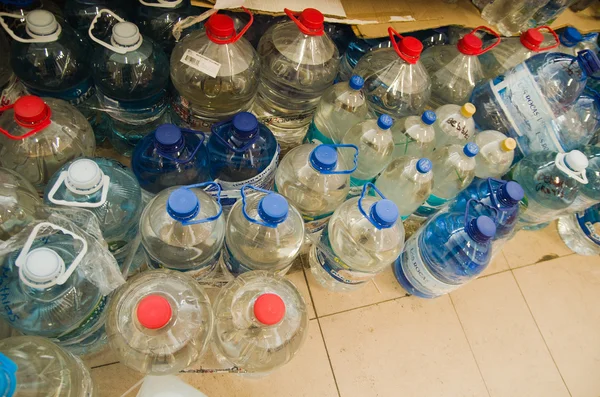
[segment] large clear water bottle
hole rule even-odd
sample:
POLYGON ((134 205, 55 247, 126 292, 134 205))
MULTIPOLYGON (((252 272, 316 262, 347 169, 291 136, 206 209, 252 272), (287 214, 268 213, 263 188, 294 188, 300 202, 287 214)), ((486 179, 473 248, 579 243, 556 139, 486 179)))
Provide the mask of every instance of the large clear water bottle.
POLYGON ((372 183, 368 183, 364 187, 360 197, 351 198, 338 207, 330 219, 319 240, 312 248, 309 255, 309 260, 311 272, 318 283, 329 290, 342 292, 354 290, 363 286, 388 267, 397 258, 401 251, 404 243, 404 229, 399 217, 398 208, 394 202, 385 198, 381 193, 372 183), (370 187, 379 197, 367 195, 370 187))
POLYGON ((504 178, 518 182, 524 188, 525 196, 521 203, 520 217, 518 227, 534 227, 552 220, 558 217, 560 213, 572 204, 578 195, 581 185, 587 184, 586 169, 588 165, 587 157, 579 151, 575 150, 566 154, 553 152, 539 152, 528 155, 515 165, 504 178))
POLYGON ((600 255, 600 205, 597 204, 583 211, 558 218, 558 231, 561 238, 566 245, 573 251, 580 255, 600 255))
POLYGON ((492 257, 492 241, 496 232, 496 227, 493 219, 485 215, 471 214, 472 204, 463 212, 451 212, 443 211, 432 218, 416 233, 407 241, 400 256, 393 266, 396 278, 399 283, 409 294, 424 298, 434 298, 452 292, 468 282, 474 279, 486 269, 492 257))
MULTIPOLYGON (((110 43, 100 39, 93 34, 93 28, 99 16, 97 16, 91 26, 89 32, 91 39, 102 46, 96 48, 92 61, 93 78, 97 89, 97 96, 101 106, 108 115, 111 129, 109 138, 114 148, 122 154, 130 156, 135 145, 145 136, 164 123, 168 115, 167 88, 169 77, 166 71, 169 66, 167 57, 161 47, 150 39, 141 35, 136 25, 117 17, 118 22, 113 26, 110 43)), ((113 15, 111 10, 102 11, 113 15)))
POLYGON ((377 115, 388 114, 396 118, 422 113, 431 96, 431 82, 428 74, 421 61, 419 61, 423 47, 422 43, 414 37, 403 37, 390 27, 388 30, 392 46, 391 48, 383 48, 369 52, 361 58, 354 69, 353 73, 362 77, 365 82, 363 90, 367 97, 371 111, 377 115))
POLYGON ((534 27, 541 25, 548 25, 552 24, 561 13, 570 5, 574 3, 574 0, 550 0, 534 14, 531 18, 529 22, 530 26, 534 27))
POLYGON ((394 143, 393 159, 402 156, 412 156, 419 157, 431 155, 435 147, 435 130, 433 125, 437 118, 435 112, 427 110, 420 116, 408 116, 397 120, 391 130, 394 143))
POLYGON ((353 74, 353 70, 362 56, 363 56, 368 52, 379 48, 392 47, 389 38, 378 38, 368 39, 354 38, 348 45, 346 50, 340 61, 338 77, 338 81, 348 81, 353 74))
POLYGON ((247 112, 240 112, 230 120, 213 125, 212 132, 207 145, 209 157, 209 164, 211 179, 220 184, 226 198, 224 204, 228 209, 233 205, 239 196, 241 187, 247 184, 266 189, 272 189, 279 157, 279 147, 276 139, 271 131, 252 114, 247 112))
POLYGON ((584 90, 588 77, 600 70, 600 59, 591 51, 587 50, 579 53, 577 57, 558 53, 548 53, 535 55, 497 78, 488 82, 480 83, 473 92, 471 101, 479 109, 474 116, 477 127, 482 130, 490 129, 499 131, 517 140, 520 151, 526 155, 532 152, 543 151, 559 151, 570 150, 565 146, 570 140, 570 131, 562 129, 556 121, 558 115, 564 113, 565 109, 574 103, 584 90))
POLYGON ((25 88, 13 72, 10 60, 10 45, 8 40, 3 31, 0 31, 0 53, 4 55, 4 56, 0 58, 0 107, 6 106, 11 104, 21 96, 26 95, 25 88))
POLYGON ((0 109, 3 113, 0 117, 0 166, 16 171, 35 186, 38 191, 42 192, 50 177, 55 173, 66 163, 76 158, 84 156, 93 156, 95 148, 95 138, 93 130, 84 116, 73 106, 62 100, 50 98, 43 99, 33 96, 25 96, 18 99, 14 104, 0 109))
POLYGON ((357 167, 358 148, 353 145, 326 145, 304 144, 293 149, 285 156, 277 170, 275 177, 275 190, 281 194, 299 210, 303 217, 306 234, 309 239, 324 228, 333 212, 346 200, 350 186, 350 175, 357 167), (353 163, 348 163, 339 153, 346 150, 353 151, 355 156, 353 163))
POLYGON ((210 301, 202 287, 191 277, 185 274, 165 269, 147 271, 132 279, 112 298, 106 323, 106 330, 111 348, 116 354, 121 363, 144 374, 155 375, 174 374, 184 369, 197 360, 206 349, 213 330, 213 313, 210 301))
POLYGON ((459 144, 463 145, 470 141, 476 133, 475 123, 472 116, 476 113, 476 107, 472 104, 468 102, 462 105, 452 104, 443 105, 436 109, 436 121, 433 125, 435 132, 435 148, 438 149, 450 144, 459 144))
POLYGON ((243 36, 252 24, 254 16, 248 11, 250 17, 249 22, 237 34, 232 17, 222 14, 213 14, 205 24, 205 29, 195 31, 184 38, 176 45, 171 56, 171 80, 175 89, 171 105, 180 125, 210 133, 213 123, 229 119, 238 113, 248 111, 251 107, 259 85, 260 62, 257 52, 243 36))
POLYGON ((131 265, 127 261, 128 257, 138 248, 139 243, 134 242, 137 235, 140 217, 143 208, 141 190, 133 173, 124 166, 115 160, 103 158, 81 158, 65 164, 49 181, 45 189, 44 200, 47 205, 74 208, 86 208, 96 215, 103 236, 110 250, 123 270, 131 265))
POLYGON ((567 26, 560 35, 560 45, 557 50, 557 52, 565 53, 576 57, 580 51, 588 49, 597 53, 600 49, 597 41, 598 37, 598 33, 593 33, 584 35, 575 28, 571 26, 567 26))
MULTIPOLYGON (((392 159, 394 148, 394 142, 390 128, 393 126, 393 119, 387 115, 382 115, 377 119, 369 119, 354 126, 347 132, 341 142, 347 145, 355 145, 358 149, 358 164, 356 170, 352 173, 351 178, 349 195, 354 196, 360 195, 364 185, 370 182, 374 181, 375 177, 387 166, 392 159)), ((351 163, 353 154, 345 151, 341 153, 347 164, 351 163)))
MULTIPOLYGON (((462 104, 468 101, 476 84, 484 79, 483 71, 478 57, 496 46, 500 43, 500 37, 496 32, 486 26, 480 26, 461 38, 456 45, 446 45, 430 47, 423 52, 421 59, 423 65, 429 74, 431 81, 431 95, 428 105, 434 109, 447 104, 462 104), (486 31, 498 38, 494 43, 484 48, 483 41, 475 34, 479 31, 486 31)), ((438 118, 442 118, 440 114, 436 111, 438 118)))
POLYGON ((473 141, 479 148, 479 154, 475 157, 476 163, 475 176, 482 179, 489 178, 499 178, 506 174, 512 165, 515 157, 516 141, 512 138, 508 138, 503 134, 497 131, 487 130, 476 134, 473 141))
POLYGON ((303 245, 305 236, 304 223, 301 213, 281 195, 267 190, 248 185, 244 185, 241 189, 241 197, 232 208, 228 218, 225 239, 225 246, 223 252, 223 263, 232 274, 236 275, 253 270, 263 270, 282 275, 288 271, 303 245), (249 194, 245 190, 255 190, 249 194))
POLYGON ((215 322, 214 344, 216 353, 224 364, 234 365, 251 373, 269 372, 289 362, 302 346, 308 333, 308 316, 305 302, 296 288, 289 280, 265 271, 253 271, 242 274, 222 288, 214 304, 215 322))
POLYGON ((539 53, 547 52, 552 49, 557 47, 560 43, 559 39, 553 29, 547 26, 539 26, 541 27, 529 29, 521 33, 520 37, 510 37, 502 39, 501 43, 491 50, 480 55, 479 59, 485 79, 493 79, 505 73, 509 70, 533 56, 539 53), (553 36, 554 40, 553 44, 541 46, 546 40, 543 33, 544 31, 548 32, 553 36))
POLYGON ((141 187, 147 192, 155 194, 167 188, 175 186, 188 185, 210 181, 210 175, 208 163, 208 152, 204 144, 205 134, 199 131, 180 128, 172 124, 163 124, 145 137, 136 146, 132 156, 131 167, 141 187))
POLYGON ((548 3, 548 0, 497 0, 484 8, 481 14, 482 18, 491 25, 496 25, 499 31, 505 36, 511 36, 516 34, 528 27, 531 17, 541 8, 548 3))
POLYGON ((94 387, 90 371, 81 360, 52 342, 48 339, 34 336, 19 336, 0 340, 0 370, 3 374, 3 381, 0 385, 0 393, 5 396, 23 397, 28 396, 50 396, 83 397, 95 395, 97 391, 94 387))
POLYGON ((266 31, 259 42, 258 51, 261 57, 261 78, 254 112, 265 122, 275 135, 284 152, 301 143, 305 135, 321 96, 332 84, 336 76, 339 62, 339 52, 331 38, 324 32, 323 15, 317 9, 307 8, 298 15, 287 9, 285 11, 291 21, 274 25, 266 31))
POLYGON ((432 164, 430 160, 426 158, 420 158, 412 156, 402 156, 393 160, 386 168, 377 179, 375 185, 384 195, 395 203, 398 208, 399 215, 403 220, 407 218, 429 198, 433 187, 433 179, 432 164))
POLYGON ((368 117, 368 106, 363 90, 364 80, 359 76, 353 75, 348 82, 340 82, 329 88, 322 96, 307 133, 304 139, 304 143, 331 144, 341 142, 346 132, 352 127, 368 117))
POLYGON ((587 184, 580 185, 578 194, 575 200, 565 211, 570 214, 581 212, 594 205, 600 203, 600 146, 596 145, 592 147, 591 145, 580 148, 582 153, 588 158, 588 165, 586 168, 586 176, 588 180, 587 184))
POLYGON ((475 156, 479 153, 479 148, 474 142, 470 142, 463 146, 454 144, 446 146, 436 150, 432 156, 433 188, 430 195, 424 204, 415 211, 415 215, 421 217, 428 217, 439 211, 444 204, 455 197, 472 182, 475 176, 476 161, 475 156))
POLYGON ((82 35, 87 37, 89 28, 96 17, 100 15, 101 26, 96 26, 96 34, 103 38, 110 36, 110 26, 114 19, 109 15, 103 13, 103 10, 109 9, 121 18, 127 18, 129 8, 127 4, 118 0, 66 0, 64 9, 67 22, 82 35))
POLYGON ((5 168, 0 168, 0 196, 2 199, 0 202, 0 241, 5 241, 22 230, 26 226, 35 219, 37 210, 42 204, 37 191, 33 185, 18 173, 5 168))
POLYGON ((150 259, 150 266, 156 268, 165 268, 185 272, 199 280, 209 277, 217 267, 225 234, 225 221, 220 201, 220 187, 214 183, 205 183, 181 187, 174 187, 163 190, 149 202, 141 216, 140 225, 141 241, 150 259), (216 191, 216 200, 209 192, 216 191))

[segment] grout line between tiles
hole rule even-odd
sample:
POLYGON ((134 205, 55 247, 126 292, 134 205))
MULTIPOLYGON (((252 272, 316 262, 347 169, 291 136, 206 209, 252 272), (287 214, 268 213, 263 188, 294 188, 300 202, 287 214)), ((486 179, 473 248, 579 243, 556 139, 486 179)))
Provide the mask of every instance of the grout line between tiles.
MULTIPOLYGON (((468 345, 481 377, 487 392, 489 397, 491 397, 491 393, 490 392, 486 381, 472 347, 461 320, 452 298, 451 294, 448 294, 449 300, 450 298, 451 303, 460 325, 468 345)), ((499 273, 494 273, 497 274, 499 273)))
POLYGON ((550 348, 548 345, 546 340, 531 309, 527 300, 515 275, 511 269, 511 274, 516 283, 521 294, 524 300, 532 318, 544 343, 561 378, 566 389, 570 396, 572 396, 572 394, 554 357, 550 348))
POLYGON ((116 364, 120 363, 119 362, 118 360, 117 362, 113 362, 100 365, 96 366, 93 366, 89 368, 91 369, 101 368, 103 367, 110 366, 116 364))

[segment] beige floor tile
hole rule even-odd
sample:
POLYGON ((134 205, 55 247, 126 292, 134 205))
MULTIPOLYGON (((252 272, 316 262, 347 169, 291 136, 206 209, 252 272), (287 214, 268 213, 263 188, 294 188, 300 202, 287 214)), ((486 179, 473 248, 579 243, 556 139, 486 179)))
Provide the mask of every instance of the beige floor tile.
POLYGON ((520 231, 509 241, 504 245, 503 250, 508 263, 512 269, 564 256, 573 253, 562 241, 557 230, 556 222, 552 222, 549 226, 543 229, 535 231, 520 231))
MULTIPOLYGON (((95 386, 98 391, 97 394, 98 397, 120 397, 140 380, 144 376, 136 371, 130 369, 119 363, 93 369, 91 371, 95 386)), ((132 397, 136 396, 138 387, 137 389, 125 397, 132 397)))
POLYGON ((488 396, 488 394, 449 297, 445 296, 434 300, 424 300, 413 297, 408 297, 338 314, 320 319, 326 343, 340 391, 341 397, 441 396, 446 397, 488 396))
POLYGON ((118 362, 119 360, 113 352, 109 347, 107 343, 102 350, 93 354, 87 355, 82 357, 85 364, 90 368, 118 362))
POLYGON ((510 269, 507 261, 503 251, 500 251, 495 257, 486 270, 482 274, 480 277, 484 277, 505 271, 510 269))
POLYGON ((303 297, 306 304, 310 320, 316 318, 316 314, 313 305, 309 290, 305 276, 302 268, 292 268, 286 276, 297 288, 303 297))
POLYGON ((489 391, 492 397, 511 397, 518 396, 539 397, 570 396, 565 386, 515 280, 511 272, 506 272, 477 280, 452 293, 451 297, 473 352, 489 391))
POLYGON ((514 274, 553 357, 573 397, 598 397, 600 393, 600 341, 599 333, 600 323, 600 256, 588 257, 574 255, 516 270, 514 274))
POLYGON ((319 317, 377 303, 408 295, 395 279, 391 265, 388 269, 361 288, 357 290, 345 293, 339 292, 332 292, 324 288, 315 281, 310 269, 305 269, 306 274, 317 314, 319 317))

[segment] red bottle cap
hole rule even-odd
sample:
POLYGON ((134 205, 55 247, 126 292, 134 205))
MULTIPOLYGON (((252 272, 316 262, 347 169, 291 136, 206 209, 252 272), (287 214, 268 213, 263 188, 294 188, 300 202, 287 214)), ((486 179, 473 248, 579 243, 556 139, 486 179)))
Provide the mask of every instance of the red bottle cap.
POLYGON ((158 295, 148 295, 141 300, 138 304, 136 312, 139 323, 144 327, 150 329, 159 329, 165 326, 170 321, 172 314, 172 309, 169 302, 165 297, 158 295))
POLYGON ((285 304, 282 299, 278 295, 271 293, 265 293, 258 297, 254 304, 254 314, 257 320, 261 323, 268 326, 277 324, 284 318, 286 310, 285 304))
POLYGON ((17 124, 26 127, 30 127, 35 126, 45 121, 47 121, 51 113, 49 108, 43 100, 36 96, 23 96, 16 101, 14 105, 14 117, 17 124))
POLYGON ((299 18, 300 22, 310 30, 324 30, 324 18, 323 14, 319 11, 315 9, 311 8, 306 8, 300 13, 299 18))
POLYGON ((481 52, 483 47, 483 43, 481 39, 474 34, 473 33, 469 33, 459 40, 457 47, 460 52, 467 55, 479 55, 481 52))
POLYGON ((205 25, 205 28, 209 36, 217 37, 222 39, 229 38, 235 35, 235 28, 233 19, 230 16, 222 14, 213 14, 209 19, 205 25))
POLYGON ((413 37, 407 36, 402 36, 391 27, 389 27, 388 30, 389 37, 393 47, 398 56, 410 64, 416 64, 419 59, 423 49, 422 43, 417 39, 413 37), (399 40, 395 40, 397 36, 399 40))
POLYGON ((544 37, 542 33, 535 29, 531 28, 521 34, 520 39, 521 43, 527 48, 533 51, 537 51, 544 39, 544 37))

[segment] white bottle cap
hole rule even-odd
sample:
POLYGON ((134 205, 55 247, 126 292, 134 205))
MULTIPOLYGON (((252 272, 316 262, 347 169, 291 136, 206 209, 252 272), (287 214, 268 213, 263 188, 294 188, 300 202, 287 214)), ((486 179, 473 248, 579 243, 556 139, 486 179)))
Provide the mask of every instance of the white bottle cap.
POLYGON ((24 276, 35 283, 43 284, 55 280, 64 272, 65 266, 63 259, 53 250, 49 248, 42 247, 30 251, 25 259, 22 271, 24 276))
POLYGON ((80 194, 92 193, 98 190, 102 187, 103 177, 103 173, 97 163, 89 159, 80 159, 73 162, 68 169, 65 184, 70 191, 80 194))
POLYGON ((133 46, 139 42, 141 38, 138 27, 134 24, 130 22, 119 22, 113 27, 111 40, 113 43, 115 45, 127 47, 133 46))
POLYGON ((56 32, 59 26, 54 15, 51 12, 41 9, 30 11, 26 16, 26 28, 28 32, 34 35, 43 36, 49 35, 56 32))
POLYGON ((586 156, 581 152, 577 150, 572 150, 566 154, 565 158, 565 162, 568 168, 574 171, 579 172, 585 171, 588 166, 589 162, 586 156))

